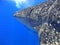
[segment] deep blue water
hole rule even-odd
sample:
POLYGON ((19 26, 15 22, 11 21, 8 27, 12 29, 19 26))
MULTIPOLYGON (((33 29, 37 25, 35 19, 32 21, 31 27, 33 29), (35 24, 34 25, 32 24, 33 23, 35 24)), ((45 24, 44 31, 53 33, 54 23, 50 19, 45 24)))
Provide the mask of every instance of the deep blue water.
MULTIPOLYGON (((39 45, 39 39, 37 33, 36 33, 31 29, 30 29, 17 20, 15 17, 13 17, 14 12, 17 10, 22 9, 26 7, 29 7, 27 6, 23 7, 25 6, 21 6, 20 8, 17 8, 14 2, 10 1, 1 0, 0 3, 0 45, 39 45), (29 30, 30 30, 30 31, 29 32, 29 30)), ((36 5, 36 4, 46 1, 44 0, 35 0, 34 4, 32 4, 32 1, 31 3, 32 5, 36 5)))

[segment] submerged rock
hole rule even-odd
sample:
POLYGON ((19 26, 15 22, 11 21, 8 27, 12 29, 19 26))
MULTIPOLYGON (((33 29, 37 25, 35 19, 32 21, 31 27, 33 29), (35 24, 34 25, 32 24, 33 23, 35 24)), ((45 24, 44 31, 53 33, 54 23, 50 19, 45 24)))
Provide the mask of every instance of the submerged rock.
POLYGON ((38 36, 40 37, 40 44, 43 45, 60 45, 60 0, 47 0, 47 1, 42 3, 35 6, 29 7, 25 9, 20 11, 20 10, 15 12, 14 16, 19 20, 21 21, 28 26, 32 28, 38 32, 38 36))

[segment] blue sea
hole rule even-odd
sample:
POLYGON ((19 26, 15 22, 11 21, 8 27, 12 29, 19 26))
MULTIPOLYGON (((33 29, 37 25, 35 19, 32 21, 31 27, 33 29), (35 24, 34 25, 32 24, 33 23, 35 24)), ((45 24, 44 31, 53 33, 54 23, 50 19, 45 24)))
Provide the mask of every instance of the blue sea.
POLYGON ((43 2, 47 0, 35 0, 31 1, 33 0, 28 0, 28 2, 27 2, 24 0, 18 0, 20 1, 18 6, 18 1, 16 0, 0 0, 0 45, 39 45, 40 44, 39 39, 37 32, 34 32, 32 28, 31 30, 30 28, 26 26, 22 23, 19 21, 13 16, 14 14, 17 10, 21 10, 25 8, 28 8, 29 6, 33 6, 43 2), (16 3, 17 1, 17 5, 16 3), (22 1, 22 2, 21 3, 21 1, 22 1), (25 2, 24 3, 24 1, 25 1, 25 2))

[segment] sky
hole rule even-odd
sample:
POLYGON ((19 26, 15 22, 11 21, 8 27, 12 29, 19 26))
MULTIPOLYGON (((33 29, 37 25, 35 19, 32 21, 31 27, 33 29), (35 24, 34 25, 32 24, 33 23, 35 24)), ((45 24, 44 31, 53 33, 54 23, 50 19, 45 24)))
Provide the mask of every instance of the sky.
POLYGON ((13 16, 14 12, 18 10, 21 10, 30 6, 36 5, 36 4, 44 2, 46 0, 32 0, 34 1, 30 0, 0 0, 0 45, 39 45, 39 38, 37 32, 36 32, 32 29, 31 29, 20 22, 13 16))

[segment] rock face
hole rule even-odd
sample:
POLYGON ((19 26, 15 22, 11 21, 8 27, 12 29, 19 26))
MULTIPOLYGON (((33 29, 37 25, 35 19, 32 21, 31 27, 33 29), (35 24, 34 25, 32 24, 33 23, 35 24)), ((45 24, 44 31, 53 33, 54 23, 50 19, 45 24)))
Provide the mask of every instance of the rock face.
POLYGON ((15 11, 17 12, 13 15, 28 26, 36 30, 37 31, 40 38, 40 44, 43 45, 60 45, 60 0, 48 0, 45 2, 32 7, 29 7, 25 9, 20 11, 21 10, 17 11, 15 11))

